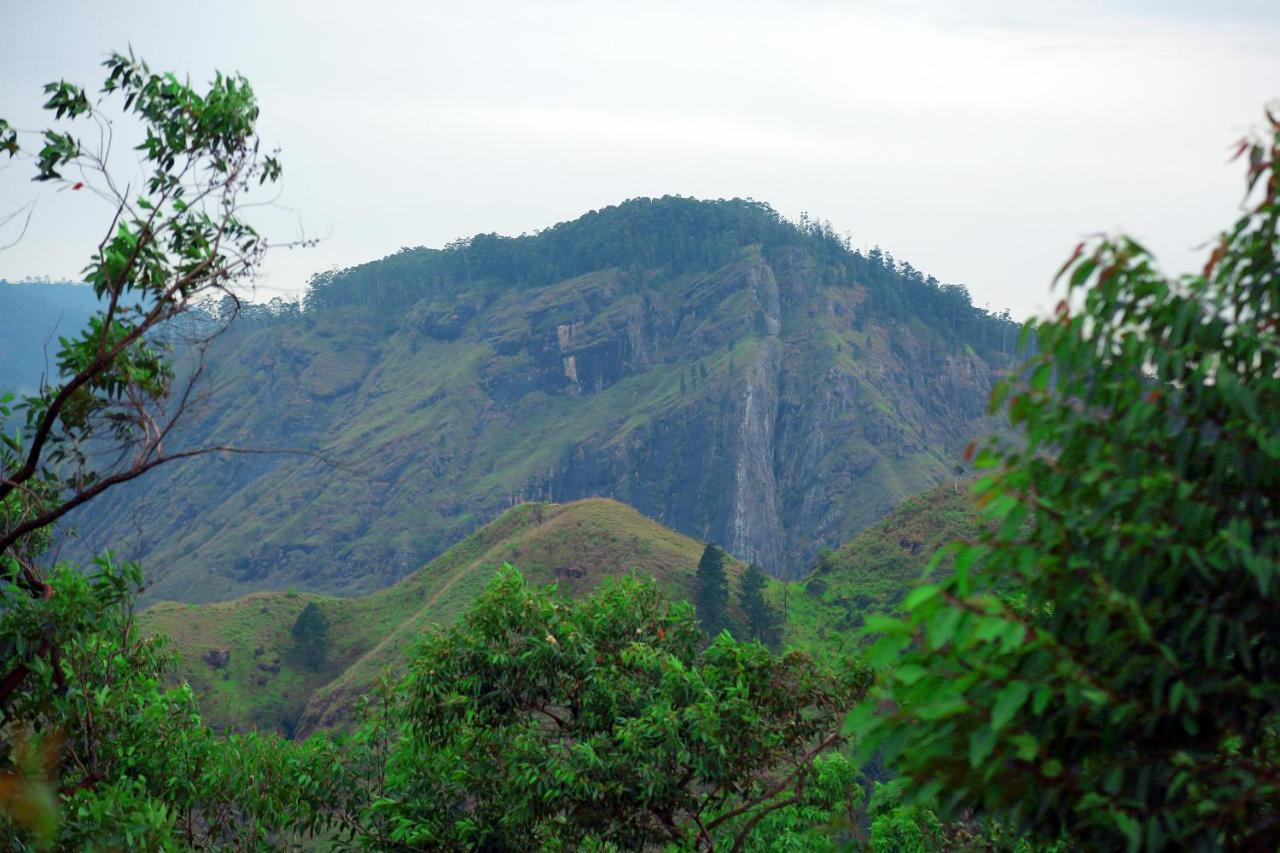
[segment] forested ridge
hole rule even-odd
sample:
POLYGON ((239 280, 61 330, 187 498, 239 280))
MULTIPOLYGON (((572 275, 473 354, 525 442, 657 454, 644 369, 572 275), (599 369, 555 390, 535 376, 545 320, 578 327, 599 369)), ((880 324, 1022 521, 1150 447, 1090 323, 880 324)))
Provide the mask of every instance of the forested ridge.
POLYGON ((825 284, 866 283, 871 312, 891 318, 921 318, 942 333, 981 347, 1009 348, 1012 320, 1007 311, 998 316, 973 304, 966 286, 942 283, 876 247, 865 254, 853 248, 850 236, 838 234, 829 222, 802 215, 798 222, 789 221, 764 202, 739 199, 711 201, 678 196, 638 198, 592 212, 533 234, 512 237, 489 233, 455 241, 442 249, 408 248, 379 261, 314 275, 309 284, 303 308, 319 309, 356 305, 395 309, 434 296, 448 296, 469 288, 491 286, 531 289, 605 269, 618 269, 636 274, 658 270, 668 275, 708 272, 729 264, 748 246, 760 246, 768 263, 777 263, 788 253, 800 249, 813 256, 825 284))
MULTIPOLYGON (((551 260, 533 249, 574 223, 525 239, 479 238, 440 252, 378 293, 372 266, 316 281, 306 311, 268 309, 254 328, 234 332, 236 292, 262 264, 268 244, 246 217, 283 174, 281 160, 258 145, 258 99, 243 76, 219 74, 203 89, 128 54, 110 55, 98 93, 62 80, 45 88, 52 128, 34 136, 0 120, 0 156, 26 155, 38 181, 77 192, 79 176, 110 174, 94 132, 108 116, 144 127, 141 186, 101 185, 118 210, 85 270, 99 310, 58 342, 51 373, 30 393, 0 400, 0 845, 8 849, 767 850, 1254 850, 1280 847, 1280 328, 1280 117, 1237 146, 1245 171, 1244 204, 1195 272, 1171 278, 1142 245, 1121 234, 1080 242, 1059 271, 1057 310, 1022 327, 1018 355, 945 336, 947 318, 877 292, 886 282, 916 281, 924 300, 969 300, 890 261, 855 255, 824 226, 777 224, 794 244, 740 243, 778 218, 755 203, 662 199, 600 211, 602 242, 551 260), (695 539, 613 500, 555 503, 508 492, 509 507, 420 570, 370 597, 340 599, 288 590, 208 605, 169 603, 138 614, 146 567, 105 550, 80 564, 66 558, 63 523, 83 507, 135 502, 127 484, 203 461, 319 453, 244 444, 214 416, 191 417, 203 375, 231 364, 248 374, 252 392, 342 409, 351 443, 323 446, 337 492, 293 493, 246 534, 264 541, 317 495, 342 511, 307 520, 306 537, 338 524, 384 536, 359 514, 389 493, 352 492, 335 471, 397 448, 415 457, 451 430, 480 445, 457 410, 503 421, 503 455, 467 455, 484 476, 449 480, 451 457, 431 456, 429 485, 506 488, 504 468, 563 460, 539 488, 600 487, 610 448, 621 471, 669 446, 645 439, 690 423, 688 451, 654 480, 667 486, 715 465, 725 432, 736 479, 714 481, 735 495, 724 518, 708 510, 695 539), (811 511, 818 481, 830 497, 912 485, 915 496, 804 559, 800 582, 768 577, 760 563, 793 546, 780 516, 811 511), (654 266, 620 267, 618 244, 640 259, 650 244, 633 217, 679 215, 718 222, 710 232, 680 221, 654 232, 701 234, 654 266), (328 339, 354 329, 403 357, 343 373, 363 351, 328 339), (402 383, 451 408, 431 410, 405 432, 394 398, 402 383), (582 421, 626 441, 596 445, 579 435, 542 457, 539 449, 582 421), (399 337, 372 321, 397 300, 414 298, 399 337), (233 707, 253 687, 271 700, 233 707), (452 320, 477 293, 484 310, 452 320), (175 442, 179 422, 199 428, 175 442)), ((230 531, 218 508, 182 515, 172 497, 161 512, 136 502, 126 510, 155 530, 177 515, 230 531)), ((315 558, 317 540, 302 538, 253 565, 315 558)), ((228 419, 243 421, 253 396, 230 396, 228 419)))

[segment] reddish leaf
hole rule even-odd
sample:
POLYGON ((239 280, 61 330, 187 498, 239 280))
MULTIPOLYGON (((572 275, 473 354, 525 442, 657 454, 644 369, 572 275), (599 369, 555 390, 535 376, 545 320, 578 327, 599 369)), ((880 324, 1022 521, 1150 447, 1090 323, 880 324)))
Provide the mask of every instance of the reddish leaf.
POLYGON ((1078 243, 1071 255, 1058 271, 1054 278, 1054 283, 1059 279, 1067 272, 1081 256, 1085 247, 1084 241, 1078 243))
POLYGON ((1226 250, 1226 242, 1224 238, 1217 246, 1214 250, 1204 268, 1203 274, 1206 279, 1211 278, 1214 269, 1219 261, 1223 256, 1226 250))

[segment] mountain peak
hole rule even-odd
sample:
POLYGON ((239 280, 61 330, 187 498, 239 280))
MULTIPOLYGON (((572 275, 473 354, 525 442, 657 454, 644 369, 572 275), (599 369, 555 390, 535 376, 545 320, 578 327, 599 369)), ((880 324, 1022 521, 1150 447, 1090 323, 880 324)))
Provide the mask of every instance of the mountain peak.
POLYGON ((536 232, 512 237, 487 232, 455 241, 440 249, 407 248, 385 258, 346 269, 317 274, 311 279, 305 304, 312 308, 378 304, 389 306, 409 304, 427 296, 485 285, 524 288, 537 287, 604 269, 663 270, 669 273, 708 271, 730 262, 745 246, 759 246, 770 252, 800 247, 822 258, 824 263, 861 265, 868 262, 826 223, 803 216, 799 222, 788 221, 767 204, 749 199, 705 200, 669 194, 658 198, 640 197, 595 210, 536 232))

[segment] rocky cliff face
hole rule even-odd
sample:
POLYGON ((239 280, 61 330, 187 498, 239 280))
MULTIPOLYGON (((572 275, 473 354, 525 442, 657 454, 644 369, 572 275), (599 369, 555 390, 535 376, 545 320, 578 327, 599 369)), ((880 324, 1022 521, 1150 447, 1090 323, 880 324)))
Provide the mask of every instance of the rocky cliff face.
POLYGON ((347 274, 361 283, 360 298, 318 300, 302 316, 235 331, 218 340, 210 354, 211 405, 187 425, 187 439, 305 449, 317 457, 265 456, 204 461, 159 475, 76 520, 83 548, 107 545, 142 558, 155 579, 151 597, 210 600, 255 589, 303 588, 352 594, 387 585, 518 500, 613 497, 684 533, 723 544, 734 554, 780 575, 799 575, 819 547, 842 543, 910 496, 947 478, 966 442, 991 427, 982 419, 991 382, 1007 362, 1007 325, 964 304, 963 316, 939 315, 935 302, 955 295, 803 231, 772 238, 739 219, 736 236, 686 263, 622 262, 516 286, 513 261, 483 278, 470 266, 466 284, 430 272, 433 261, 395 258, 347 274), (368 289, 395 295, 365 304, 368 289))
MULTIPOLYGON (((858 323, 864 296, 857 287, 822 287, 820 275, 799 256, 785 259, 779 272, 759 257, 723 276, 729 285, 714 298, 747 294, 738 322, 697 337, 692 351, 712 354, 729 346, 729 359, 719 358, 710 388, 699 385, 699 370, 687 371, 693 400, 623 434, 594 435, 577 444, 539 489, 559 501, 606 493, 686 533, 722 543, 740 559, 757 562, 776 574, 796 575, 809 565, 817 548, 838 544, 891 510, 900 500, 947 478, 965 442, 993 426, 984 419, 989 389, 1005 360, 949 345, 910 323, 858 323)), ((584 369, 608 373, 611 367, 591 367, 599 359, 617 359, 606 346, 568 356, 584 369)), ((680 341, 678 332, 666 340, 641 336, 629 351, 664 351, 680 341)), ((647 326, 639 317, 629 328, 647 326)))

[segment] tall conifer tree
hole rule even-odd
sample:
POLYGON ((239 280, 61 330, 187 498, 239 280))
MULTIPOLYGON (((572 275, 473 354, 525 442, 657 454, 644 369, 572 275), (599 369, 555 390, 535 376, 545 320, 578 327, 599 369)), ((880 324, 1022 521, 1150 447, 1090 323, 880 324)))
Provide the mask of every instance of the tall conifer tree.
POLYGON ((697 568, 696 579, 695 605, 701 626, 708 635, 713 637, 727 627, 728 590, 724 566, 724 550, 716 544, 707 543, 697 568))
POLYGON ((767 580, 765 573, 759 566, 753 563, 748 568, 742 577, 739 593, 739 604, 745 616, 749 638, 771 646, 776 645, 778 638, 778 627, 779 615, 777 609, 765 599, 764 590, 767 580))

